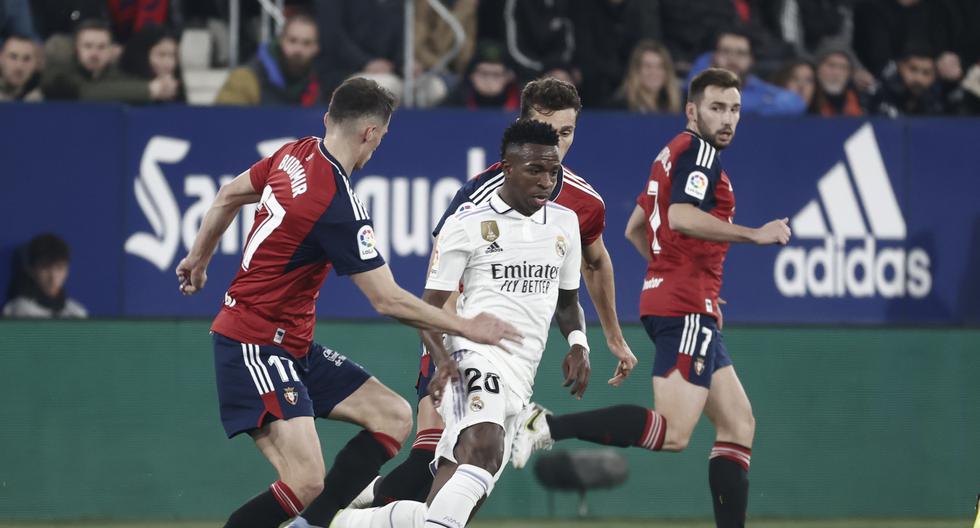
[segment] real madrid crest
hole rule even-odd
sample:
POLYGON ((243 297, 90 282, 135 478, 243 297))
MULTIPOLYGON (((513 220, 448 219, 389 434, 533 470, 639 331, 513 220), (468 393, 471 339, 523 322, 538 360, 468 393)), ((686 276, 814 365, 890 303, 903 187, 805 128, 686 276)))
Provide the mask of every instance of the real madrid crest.
POLYGON ((476 412, 480 411, 484 408, 484 404, 479 396, 474 396, 469 403, 469 407, 472 412, 476 412))
POLYGON ((498 223, 494 220, 481 221, 481 234, 483 239, 491 243, 498 239, 500 235, 498 223))
POLYGON ((283 389, 284 398, 288 403, 292 405, 296 405, 298 398, 298 393, 294 387, 287 387, 283 389))
POLYGON ((556 252, 559 257, 565 257, 567 249, 567 245, 564 237, 560 235, 556 237, 556 252))

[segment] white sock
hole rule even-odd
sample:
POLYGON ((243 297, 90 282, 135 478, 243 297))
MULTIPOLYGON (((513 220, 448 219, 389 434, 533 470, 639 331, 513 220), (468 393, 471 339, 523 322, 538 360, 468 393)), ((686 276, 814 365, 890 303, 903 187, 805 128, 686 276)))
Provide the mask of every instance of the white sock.
POLYGON ((366 508, 370 507, 374 499, 374 489, 377 482, 381 477, 377 476, 357 495, 347 507, 357 509, 366 508))
POLYGON ((487 495, 493 484, 493 476, 485 470, 476 466, 465 464, 457 467, 453 475, 437 494, 428 510, 426 518, 426 528, 464 528, 470 516, 477 503, 483 496, 487 495))
POLYGON ((424 503, 412 501, 396 501, 382 507, 361 509, 345 509, 338 513, 332 521, 330 528, 424 528, 426 507, 424 503))

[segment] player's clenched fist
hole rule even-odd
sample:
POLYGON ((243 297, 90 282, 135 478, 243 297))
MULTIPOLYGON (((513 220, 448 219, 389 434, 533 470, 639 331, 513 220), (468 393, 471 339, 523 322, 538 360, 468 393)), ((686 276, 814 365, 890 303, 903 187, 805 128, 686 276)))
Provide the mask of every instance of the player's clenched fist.
POLYGON ((185 295, 191 295, 203 288, 207 280, 206 267, 206 263, 188 256, 181 260, 176 269, 176 274, 178 279, 180 292, 185 295))
POLYGON ((503 340, 510 341, 517 344, 521 343, 523 336, 514 326, 489 313, 482 312, 475 317, 469 320, 463 329, 462 336, 472 341, 479 343, 499 346, 507 350, 503 340))
POLYGON ((759 228, 755 230, 753 240, 757 245, 777 244, 784 245, 788 243, 791 235, 791 230, 788 224, 788 217, 771 221, 759 228))

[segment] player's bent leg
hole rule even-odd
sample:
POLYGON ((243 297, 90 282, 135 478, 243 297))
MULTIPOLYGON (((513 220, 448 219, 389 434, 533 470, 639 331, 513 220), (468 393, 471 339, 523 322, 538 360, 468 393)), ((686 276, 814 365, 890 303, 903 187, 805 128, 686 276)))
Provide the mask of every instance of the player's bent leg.
POLYGON ((324 465, 319 440, 311 417, 297 417, 292 419, 274 421, 251 433, 256 445, 275 468, 280 478, 267 489, 234 512, 226 523, 226 528, 241 528, 261 526, 275 526, 299 514, 304 505, 313 500, 323 490, 324 465))
POLYGON ((717 526, 724 528, 740 528, 745 526, 749 486, 748 475, 751 459, 751 450, 755 429, 755 422, 750 402, 731 364, 715 370, 705 412, 716 428, 716 441, 711 451, 709 463, 709 481, 717 526))
POLYGON ((257 447, 276 469, 281 481, 286 484, 303 504, 307 504, 323 491, 323 481, 325 474, 325 467, 321 447, 312 417, 298 417, 287 420, 279 420, 271 422, 264 427, 253 432, 252 436, 257 447))
POLYGON ((461 528, 465 526, 478 507, 493 488, 494 479, 504 463, 505 443, 505 431, 499 424, 486 422, 475 424, 465 428, 459 435, 454 452, 457 464, 454 468, 440 467, 439 486, 433 485, 433 495, 426 517, 426 526, 438 527, 461 528), (453 468, 451 477, 442 484, 445 476, 453 468))
POLYGON ((641 320, 648 335, 655 345, 656 351, 652 368, 655 411, 666 419, 667 427, 662 450, 681 451, 685 449, 703 410, 711 383, 712 366, 708 352, 717 331, 713 317, 696 314, 689 314, 681 317, 643 316, 641 320))
POLYGON ((313 425, 314 407, 303 377, 293 367, 304 373, 305 360, 298 360, 280 347, 243 343, 215 333, 213 337, 215 369, 221 419, 229 438, 245 432, 252 436, 257 446, 278 471, 280 480, 236 510, 228 520, 228 527, 275 526, 292 517, 321 491, 323 484, 323 461, 318 438, 313 425), (293 376, 270 374, 268 366, 289 364, 293 376))
POLYGON ((307 380, 316 416, 355 423, 365 428, 347 443, 338 453, 324 481, 324 492, 308 505, 296 525, 302 527, 301 520, 311 526, 326 527, 339 509, 349 504, 365 486, 375 478, 382 465, 396 455, 411 428, 411 410, 406 401, 367 373, 363 368, 334 351, 315 345, 308 369, 307 380))
POLYGON ((683 451, 687 447, 693 431, 699 420, 708 398, 709 390, 704 387, 690 383, 677 371, 673 371, 666 377, 654 376, 652 381, 656 412, 665 418, 667 426, 662 450, 678 452, 683 451))
POLYGON ((331 419, 345 421, 360 425, 365 428, 345 445, 338 453, 324 481, 325 492, 318 497, 303 511, 302 517, 310 526, 327 527, 339 509, 349 504, 355 497, 377 474, 383 464, 395 456, 400 449, 402 441, 411 429, 411 409, 406 401, 374 378, 370 377, 348 396, 332 407, 327 416, 331 419))
POLYGON ((373 506, 381 506, 393 501, 402 500, 425 501, 433 480, 433 476, 429 467, 434 457, 434 453, 445 425, 434 406, 431 397, 426 395, 419 400, 416 437, 408 457, 375 485, 373 491, 373 506))

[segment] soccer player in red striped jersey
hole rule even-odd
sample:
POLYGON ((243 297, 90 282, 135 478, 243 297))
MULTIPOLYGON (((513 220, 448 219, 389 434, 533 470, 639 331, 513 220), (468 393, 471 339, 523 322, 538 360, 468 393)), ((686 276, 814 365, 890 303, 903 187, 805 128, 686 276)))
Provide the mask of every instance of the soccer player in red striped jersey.
POLYGON ((786 218, 775 220, 755 229, 733 224, 735 201, 730 179, 720 164, 720 151, 730 145, 738 122, 741 103, 739 79, 730 71, 710 68, 692 79, 686 106, 687 129, 674 138, 658 155, 628 223, 626 236, 648 262, 640 306, 641 319, 656 348, 653 370, 654 411, 626 405, 558 416, 533 408, 514 442, 512 464, 524 465, 531 450, 549 446, 556 440, 571 438, 623 446, 633 445, 652 450, 683 451, 702 413, 706 414, 716 429, 716 441, 710 455, 709 480, 717 527, 744 527, 748 493, 748 474, 755 423, 750 404, 723 342, 720 292, 723 262, 730 243, 787 244, 791 233, 786 218))
MULTIPOLYGON (((623 336, 616 311, 613 266, 602 236, 605 226, 605 205, 599 193, 583 178, 563 166, 551 197, 553 201, 576 212, 579 222, 582 249, 583 277, 599 317, 609 351, 620 361, 609 383, 617 387, 636 365, 636 359, 623 336)), ((372 501, 376 507, 400 499, 425 501, 433 478, 428 466, 445 425, 433 405, 428 386, 437 367, 432 356, 423 350, 417 388, 419 398, 416 439, 408 459, 362 494, 354 506, 365 506, 372 501)), ((545 122, 557 130, 559 135, 559 158, 563 159, 572 145, 578 116, 582 106, 575 85, 553 78, 543 78, 527 83, 521 94, 521 118, 545 122)), ((457 212, 485 203, 503 185, 504 177, 499 161, 466 182, 456 195, 435 228, 432 236, 437 237, 444 221, 457 212)), ((454 295, 444 307, 454 311, 456 299, 454 295)))
POLYGON ((411 429, 411 409, 407 402, 345 356, 312 341, 318 292, 331 269, 352 279, 378 312, 417 328, 441 331, 491 344, 520 337, 512 326, 484 313, 468 320, 428 305, 399 287, 376 247, 369 214, 353 192, 348 175, 366 164, 386 133, 395 97, 372 81, 353 78, 335 89, 325 118, 325 138, 308 137, 287 144, 222 187, 206 215, 190 253, 176 267, 180 290, 185 294, 197 293, 206 283, 206 269, 219 239, 245 203, 260 203, 238 272, 224 298, 224 305, 212 325, 215 364, 221 419, 229 438, 246 431, 278 473, 279 480, 233 513, 225 526, 235 528, 277 526, 304 511, 329 518, 356 495, 398 451, 411 429), (331 470, 327 474, 313 418, 317 417, 348 421, 364 427, 339 453, 331 470))

